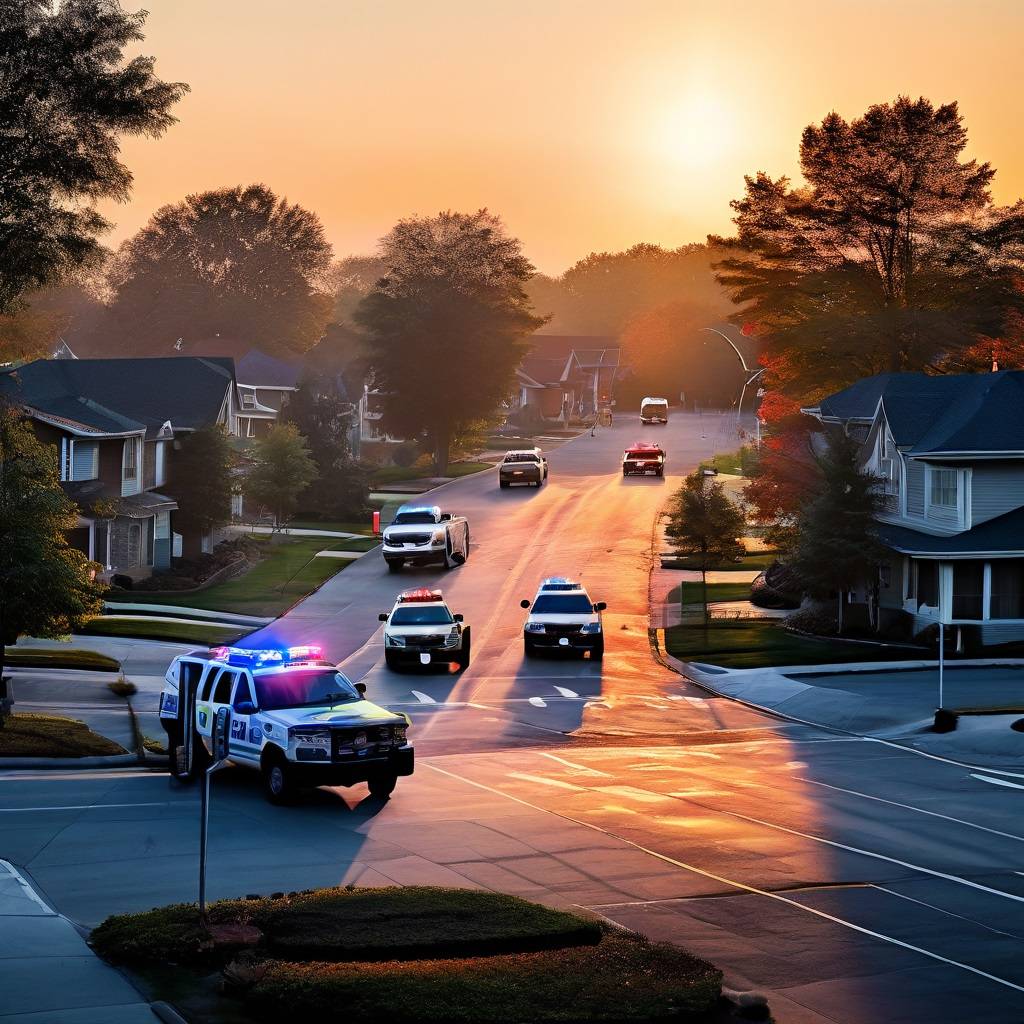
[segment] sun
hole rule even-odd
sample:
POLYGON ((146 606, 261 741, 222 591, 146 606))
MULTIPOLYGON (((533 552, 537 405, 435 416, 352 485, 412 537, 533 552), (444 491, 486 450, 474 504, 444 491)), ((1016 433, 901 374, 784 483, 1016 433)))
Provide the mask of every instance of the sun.
POLYGON ((673 106, 659 122, 660 149, 676 164, 683 167, 697 169, 713 168, 721 165, 735 145, 737 131, 735 110, 720 95, 704 91, 691 93, 673 106))

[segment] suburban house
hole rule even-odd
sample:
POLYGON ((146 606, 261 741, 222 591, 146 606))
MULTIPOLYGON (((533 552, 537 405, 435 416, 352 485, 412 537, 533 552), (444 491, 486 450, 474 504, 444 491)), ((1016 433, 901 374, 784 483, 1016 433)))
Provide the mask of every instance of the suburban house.
POLYGON ((517 389, 512 402, 513 410, 534 405, 545 419, 587 418, 612 402, 615 381, 619 367, 619 348, 614 339, 600 336, 538 335, 531 337, 531 348, 516 371, 517 389))
MULTIPOLYGON (((880 478, 885 508, 879 518, 879 536, 892 555, 881 568, 877 589, 877 610, 882 628, 902 622, 912 636, 941 622, 953 626, 956 645, 967 649, 1024 641, 1024 371, 935 376, 918 373, 881 374, 860 381, 803 411, 824 423, 837 424, 862 441, 863 468, 880 478)), ((853 598, 869 606, 876 601, 874 580, 853 598)))
POLYGON ((38 438, 53 446, 63 488, 79 507, 80 519, 69 540, 103 568, 104 578, 119 574, 139 579, 169 565, 173 556, 191 557, 211 548, 216 539, 209 535, 183 534, 175 529, 176 500, 162 492, 172 473, 174 451, 182 437, 200 428, 217 424, 236 434, 238 409, 233 360, 222 358, 174 357, 166 358, 37 360, 19 367, 0 369, 0 397, 19 407, 32 422, 38 438))
POLYGON ((236 361, 236 375, 239 401, 238 420, 238 435, 243 438, 253 438, 264 436, 275 423, 287 396, 297 390, 303 370, 303 363, 299 360, 285 360, 268 355, 260 350, 252 349, 236 361))

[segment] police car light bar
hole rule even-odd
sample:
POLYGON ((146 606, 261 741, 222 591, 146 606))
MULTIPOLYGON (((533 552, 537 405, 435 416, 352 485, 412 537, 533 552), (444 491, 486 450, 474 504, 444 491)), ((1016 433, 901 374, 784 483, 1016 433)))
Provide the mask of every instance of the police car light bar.
POLYGON ((282 649, 249 649, 227 646, 214 647, 210 649, 211 660, 223 661, 229 664, 242 665, 262 666, 318 660, 322 659, 322 648, 318 645, 300 645, 282 649))
POLYGON ((403 592, 398 595, 398 603, 415 603, 438 602, 444 599, 441 590, 432 590, 425 588, 419 588, 403 592))

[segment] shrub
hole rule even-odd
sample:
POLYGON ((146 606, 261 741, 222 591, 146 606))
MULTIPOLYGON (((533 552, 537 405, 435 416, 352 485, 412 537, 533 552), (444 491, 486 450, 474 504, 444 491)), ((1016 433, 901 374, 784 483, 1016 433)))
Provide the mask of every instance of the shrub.
POLYGON ((418 445, 410 441, 403 441, 394 447, 390 452, 393 463, 402 468, 408 468, 414 465, 419 456, 419 449, 418 445))

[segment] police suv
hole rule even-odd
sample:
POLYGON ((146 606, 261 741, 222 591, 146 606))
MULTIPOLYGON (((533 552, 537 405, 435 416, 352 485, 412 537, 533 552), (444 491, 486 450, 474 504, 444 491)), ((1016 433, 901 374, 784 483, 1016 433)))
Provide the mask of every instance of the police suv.
POLYGON ((456 664, 461 671, 469 667, 471 652, 471 628, 463 624, 463 615, 452 613, 445 602, 441 591, 420 588, 400 593, 390 613, 380 613, 379 618, 384 624, 385 661, 389 668, 396 669, 411 665, 456 664))
POLYGON ((406 563, 413 565, 438 564, 448 569, 465 563, 469 557, 470 539, 469 523, 465 517, 442 511, 439 506, 402 505, 383 535, 382 553, 390 571, 398 573, 406 563))
POLYGON ((529 657, 541 650, 589 651, 592 660, 603 659, 604 645, 602 613, 607 607, 604 602, 593 602, 582 585, 563 577, 552 577, 543 580, 533 602, 523 599, 520 606, 529 610, 523 633, 525 656, 529 657))
POLYGON ((168 669, 160 701, 160 721, 168 737, 172 775, 181 781, 200 775, 213 752, 214 723, 220 708, 230 708, 229 762, 260 771, 266 798, 273 803, 289 803, 300 788, 368 783, 371 795, 385 799, 394 789, 398 777, 414 773, 414 750, 405 737, 411 720, 365 700, 365 684, 352 682, 323 657, 320 647, 307 645, 273 650, 218 647, 175 657, 168 669))

